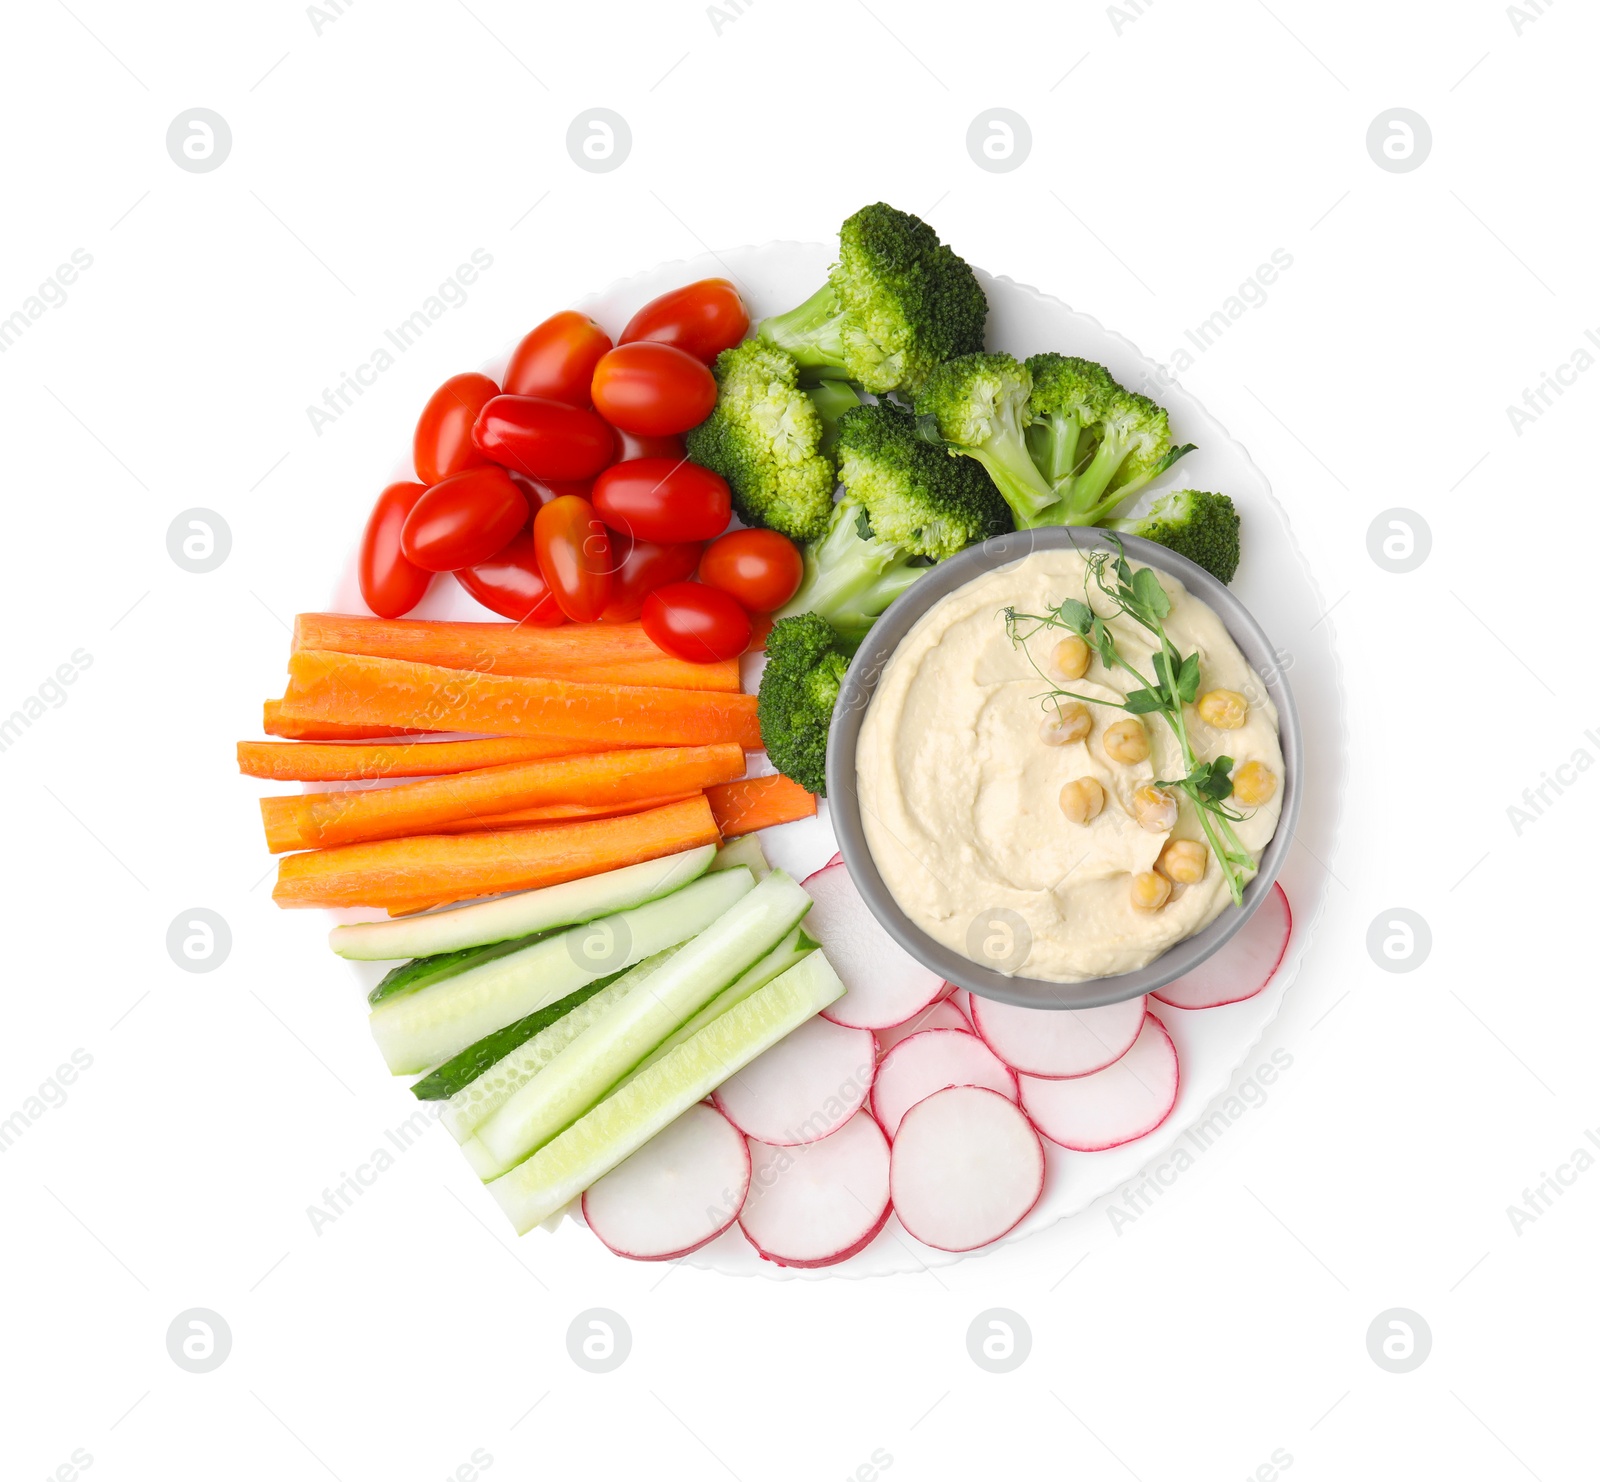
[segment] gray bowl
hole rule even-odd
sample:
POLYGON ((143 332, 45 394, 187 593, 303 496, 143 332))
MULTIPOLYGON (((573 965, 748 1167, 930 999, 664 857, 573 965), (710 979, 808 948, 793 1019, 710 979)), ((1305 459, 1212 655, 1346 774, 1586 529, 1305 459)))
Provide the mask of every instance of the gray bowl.
POLYGON ((1293 836, 1300 803, 1302 737, 1294 702, 1267 635, 1228 588, 1192 562, 1159 545, 1129 535, 1120 538, 1129 559, 1175 577, 1216 612, 1252 668, 1262 678, 1277 707, 1285 769, 1281 818, 1240 908, 1227 907, 1207 928, 1179 943, 1141 970, 1074 983, 1063 983, 1004 973, 980 964, 930 938, 903 913, 882 880, 864 836, 856 784, 856 753, 860 729, 885 664, 911 629, 938 601, 978 576, 1013 563, 1037 550, 1071 547, 1085 552, 1110 547, 1105 532, 1094 528, 1050 527, 996 537, 970 548, 930 570, 877 621, 851 663, 843 684, 828 741, 826 767, 829 813, 845 865, 869 908, 893 938, 922 964, 957 985, 988 998, 1030 1008, 1081 1009, 1125 1000, 1153 991, 1193 970, 1236 934, 1271 890, 1293 836))

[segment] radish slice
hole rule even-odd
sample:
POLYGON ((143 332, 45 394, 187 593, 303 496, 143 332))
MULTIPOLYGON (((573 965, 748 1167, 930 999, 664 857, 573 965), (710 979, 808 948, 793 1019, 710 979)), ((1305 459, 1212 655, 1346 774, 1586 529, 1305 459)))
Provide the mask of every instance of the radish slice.
POLYGON ((826 1019, 849 1027, 873 1029, 895 1025, 909 1019, 940 996, 946 985, 939 975, 921 966, 890 937, 866 906, 842 862, 829 865, 802 883, 815 902, 804 923, 805 930, 819 940, 828 958, 847 986, 847 993, 824 1011, 826 1019))
POLYGON ((901 1120, 891 1154, 890 1183, 894 1208, 908 1232, 924 1243, 941 1250, 967 1251, 993 1242, 1015 1227, 1034 1206, 1043 1190, 1045 1162, 1042 1144, 1026 1117, 1006 1097, 986 1088, 959 1086, 938 1091, 914 1105, 901 1120))
POLYGON ((1292 928, 1292 913, 1287 897, 1279 884, 1273 890, 1235 936, 1196 969, 1153 992, 1158 1001, 1183 1009, 1199 1009, 1220 1006, 1250 998, 1264 989, 1274 976, 1285 955, 1292 928))
POLYGON ((733 1125, 709 1104, 697 1103, 583 1194, 583 1217, 597 1237, 616 1254, 636 1260, 653 1261, 674 1259, 700 1248, 732 1225, 745 1201, 751 1177, 751 1159, 744 1139, 733 1125))
POLYGON ((869 1030, 847 1028, 818 1017, 808 1020, 732 1076, 712 1094, 716 1106, 742 1133, 763 1143, 787 1147, 817 1141, 837 1131, 862 1107, 873 1084, 877 1048, 869 1030))
POLYGON ((975 1035, 961 1029, 934 1029, 912 1035, 898 1044, 880 1065, 872 1094, 872 1111, 892 1142, 906 1112, 927 1096, 950 1086, 973 1086, 989 1088, 1014 1103, 1019 1099, 1016 1077, 975 1035))
POLYGON ((904 1023, 875 1031, 880 1058, 886 1055, 897 1044, 912 1035, 934 1029, 949 1029, 971 1032, 971 1024, 952 1001, 947 998, 938 1001, 904 1023))
POLYGON ((890 1156, 886 1139, 872 1116, 860 1111, 832 1136, 797 1148, 751 1144, 752 1182, 739 1221, 742 1232, 763 1258, 783 1266, 821 1267, 844 1260, 866 1246, 881 1230, 889 1214, 890 1156))
POLYGON ((972 995, 969 1000, 974 1029, 1000 1058, 1019 1073, 1046 1078, 1069 1078, 1091 1074, 1116 1061, 1131 1048, 1139 1034, 1145 1013, 1145 997, 1095 1008, 1074 1011, 1027 1009, 972 995))
POLYGON ((1177 1051, 1162 1022, 1148 1013, 1133 1048, 1113 1065, 1091 1075, 1068 1080, 1020 1076, 1022 1107, 1039 1131, 1054 1142, 1074 1151, 1099 1151, 1119 1146, 1151 1133, 1164 1122, 1176 1103, 1180 1076, 1177 1051))

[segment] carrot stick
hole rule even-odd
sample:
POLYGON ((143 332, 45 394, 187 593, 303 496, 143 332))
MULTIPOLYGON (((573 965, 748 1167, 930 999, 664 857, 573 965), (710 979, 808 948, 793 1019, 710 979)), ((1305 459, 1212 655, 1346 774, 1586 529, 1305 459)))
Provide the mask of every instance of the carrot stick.
POLYGON ((242 741, 236 744, 240 774, 281 781, 344 781, 437 776, 519 761, 528 761, 598 749, 597 745, 531 737, 364 745, 242 741))
POLYGON ((744 751, 736 744, 726 743, 703 747, 626 750, 505 764, 383 788, 266 797, 259 800, 269 849, 274 853, 430 833, 444 826, 554 804, 578 804, 611 808, 649 798, 678 797, 739 776, 744 771, 744 751))
POLYGON ((283 712, 294 719, 452 730, 601 743, 611 747, 698 745, 734 741, 751 751, 761 746, 755 696, 480 674, 397 660, 304 650, 292 654, 283 712))
POLYGON ((777 774, 722 783, 707 788, 707 798, 722 835, 727 838, 816 815, 816 798, 786 776, 777 774))
POLYGON ((263 704, 263 729, 266 734, 285 738, 312 741, 335 740, 355 740, 415 734, 412 729, 383 726, 362 726, 330 721, 296 720, 284 715, 282 700, 270 699, 263 704))
POLYGON ((674 658, 655 646, 639 624, 565 624, 552 628, 506 623, 437 622, 309 613, 296 618, 294 650, 320 650, 372 656, 509 676, 563 679, 576 682, 692 689, 736 693, 740 687, 737 660, 700 664, 674 658))
POLYGON ((517 827, 535 827, 567 820, 610 817, 639 812, 700 796, 701 792, 692 791, 600 804, 560 803, 531 807, 489 817, 467 818, 435 826, 432 832, 452 834, 469 833, 517 827))
POLYGON ((280 860, 274 899, 283 907, 339 907, 456 900, 559 883, 718 841, 718 829, 703 797, 613 819, 578 821, 544 828, 512 829, 468 835, 432 835, 350 845, 289 855, 280 860))

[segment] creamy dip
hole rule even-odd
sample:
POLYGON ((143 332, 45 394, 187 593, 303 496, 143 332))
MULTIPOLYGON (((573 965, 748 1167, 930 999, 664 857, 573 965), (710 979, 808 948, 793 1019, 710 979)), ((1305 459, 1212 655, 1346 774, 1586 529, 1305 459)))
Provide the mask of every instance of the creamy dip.
MULTIPOLYGON (((1152 870, 1168 839, 1206 840, 1195 809, 1182 795, 1171 833, 1150 833, 1136 822, 1130 801, 1139 786, 1185 775, 1177 739, 1160 715, 1142 717, 1150 742, 1149 760, 1125 765, 1108 757, 1102 740, 1106 727, 1129 718, 1122 709, 1091 703, 1092 729, 1085 740, 1052 746, 1041 737, 1050 687, 1116 701, 1139 683, 1124 671, 1104 669, 1097 655, 1081 680, 1056 678, 1050 656, 1067 631, 1047 627, 1025 644, 1048 683, 1007 636, 1002 611, 1042 614, 1065 598, 1085 599, 1085 559, 1075 550, 1046 550, 979 577, 938 602, 905 637, 884 669, 859 734, 857 764, 861 816, 867 842, 883 880, 905 914, 929 936, 965 956, 1016 975, 1074 982, 1138 969, 1233 907, 1223 873, 1209 852, 1200 882, 1174 886, 1168 903, 1153 911, 1137 909, 1129 897, 1133 875, 1152 870), (1057 801, 1064 783, 1091 776, 1105 789, 1104 809, 1087 826, 1069 822, 1057 801), (1016 912, 1032 937, 1025 960, 993 961, 994 914, 1016 912)), ((1213 729, 1186 706, 1186 723, 1197 758, 1264 764, 1278 781, 1271 798, 1233 826, 1257 860, 1279 823, 1284 773, 1276 708, 1217 615, 1173 577, 1156 572, 1173 608, 1163 625, 1182 655, 1200 654, 1200 695, 1218 689, 1237 691, 1249 704, 1240 729, 1213 729)), ((1127 617, 1110 621, 1119 653, 1145 675, 1151 675, 1152 635, 1127 617)), ((1092 606, 1108 618, 1112 606, 1096 592, 1092 606)))

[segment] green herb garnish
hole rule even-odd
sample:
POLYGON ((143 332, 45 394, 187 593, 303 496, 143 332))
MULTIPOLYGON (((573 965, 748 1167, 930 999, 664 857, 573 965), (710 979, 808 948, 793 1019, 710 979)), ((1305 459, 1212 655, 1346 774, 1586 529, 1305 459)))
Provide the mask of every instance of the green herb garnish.
POLYGON ((1064 629, 1081 636, 1107 669, 1119 668, 1140 682, 1122 701, 1110 701, 1053 686, 1040 699, 1042 708, 1057 706, 1063 697, 1123 710, 1132 715, 1161 715, 1176 738, 1187 773, 1184 777, 1157 781, 1156 786, 1175 789, 1190 799, 1236 905, 1241 905, 1244 887, 1257 870, 1254 858, 1239 839, 1232 825, 1247 817, 1224 802, 1232 794, 1232 758, 1224 756, 1206 762, 1197 757, 1185 722, 1184 705, 1195 702, 1200 682, 1199 654, 1180 655, 1161 622, 1171 612, 1170 602, 1152 568, 1130 569, 1119 540, 1110 536, 1115 552, 1100 550, 1087 555, 1084 600, 1066 599, 1039 615, 1004 609, 1003 618, 1012 645, 1022 648, 1041 677, 1051 682, 1025 646, 1028 639, 1047 629, 1064 629), (1153 677, 1144 675, 1120 653, 1108 621, 1090 606, 1091 584, 1116 610, 1149 631, 1158 643, 1151 660, 1153 677))

